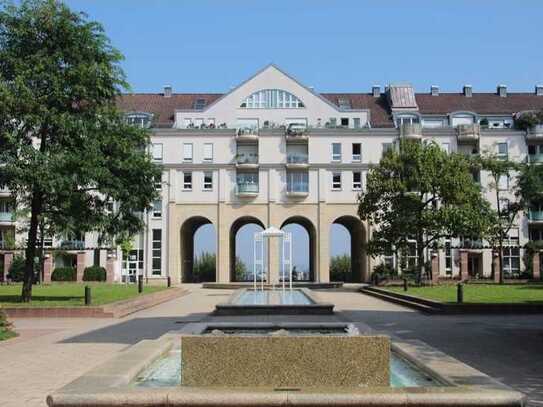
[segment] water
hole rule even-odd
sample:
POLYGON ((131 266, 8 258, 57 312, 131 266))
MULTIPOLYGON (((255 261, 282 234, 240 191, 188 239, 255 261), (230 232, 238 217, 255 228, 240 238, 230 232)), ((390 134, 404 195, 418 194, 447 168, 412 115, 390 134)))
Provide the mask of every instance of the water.
POLYGON ((301 290, 280 290, 266 290, 262 291, 246 290, 236 299, 235 304, 240 305, 308 305, 313 303, 301 290))
MULTIPOLYGON (((140 374, 136 380, 135 385, 139 387, 155 388, 160 387, 170 387, 179 386, 181 381, 181 360, 180 349, 173 350, 163 357, 158 359, 140 374)), ((427 387, 440 386, 441 384, 431 377, 407 361, 392 352, 390 367, 391 376, 390 379, 390 386, 398 388, 403 387, 427 387)))

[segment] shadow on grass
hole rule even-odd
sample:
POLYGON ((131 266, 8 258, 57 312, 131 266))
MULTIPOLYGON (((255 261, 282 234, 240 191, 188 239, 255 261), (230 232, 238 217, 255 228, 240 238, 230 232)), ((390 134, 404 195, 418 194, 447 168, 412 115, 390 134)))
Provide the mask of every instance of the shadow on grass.
MULTIPOLYGON (((84 296, 39 296, 32 295, 32 302, 43 301, 59 302, 66 301, 73 301, 80 300, 84 298, 84 296)), ((20 295, 0 295, 0 303, 21 303, 21 299, 20 295)))

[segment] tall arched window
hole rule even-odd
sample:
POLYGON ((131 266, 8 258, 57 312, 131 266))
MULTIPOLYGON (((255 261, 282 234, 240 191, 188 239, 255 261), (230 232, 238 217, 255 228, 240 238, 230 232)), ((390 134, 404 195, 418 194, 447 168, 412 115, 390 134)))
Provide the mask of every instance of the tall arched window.
POLYGON ((240 106, 241 108, 258 109, 262 109, 301 108, 305 107, 302 101, 292 94, 286 91, 277 89, 267 89, 263 90, 260 90, 252 94, 245 99, 240 106))

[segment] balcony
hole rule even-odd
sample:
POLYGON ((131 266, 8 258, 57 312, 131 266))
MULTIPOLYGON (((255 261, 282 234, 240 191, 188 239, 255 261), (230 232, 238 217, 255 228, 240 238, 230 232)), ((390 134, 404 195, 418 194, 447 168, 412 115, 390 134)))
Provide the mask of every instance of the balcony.
POLYGON ((305 143, 308 139, 308 126, 304 123, 290 123, 285 130, 285 134, 287 142, 301 142, 305 143))
POLYGON ((422 125, 419 123, 403 123, 400 128, 400 134, 402 138, 416 140, 420 140, 422 137, 422 125))
POLYGON ((528 219, 530 223, 532 223, 543 224, 543 210, 531 210, 529 211, 528 212, 528 219))
POLYGON ((530 154, 532 155, 528 155, 528 163, 543 163, 543 154, 530 154))
POLYGON ((253 169, 258 168, 258 154, 254 153, 255 154, 247 154, 241 153, 243 154, 237 154, 236 157, 236 167, 240 169, 253 169))
POLYGON ((526 139, 527 141, 538 142, 543 142, 543 124, 538 124, 540 125, 536 125, 531 128, 527 130, 526 139))
POLYGON ((257 127, 241 127, 237 129, 236 134, 236 139, 241 142, 254 142, 258 141, 258 135, 259 135, 257 127))
POLYGON ((85 241, 83 240, 75 240, 65 239, 67 240, 62 240, 60 243, 60 248, 68 250, 81 250, 85 248, 85 241))
POLYGON ((252 198, 258 196, 259 192, 259 184, 255 183, 242 183, 238 182, 236 188, 236 195, 239 197, 252 198))
POLYGON ((14 213, 12 212, 0 212, 0 223, 4 223, 2 224, 9 223, 13 223, 14 221, 13 217, 14 213))
POLYGON ((480 124, 461 124, 456 127, 457 139, 458 143, 477 143, 480 137, 480 124))
POLYGON ((0 186, 0 196, 9 196, 10 194, 10 192, 8 188, 4 186, 0 186))
POLYGON ((308 155, 306 154, 288 154, 287 156, 287 160, 286 167, 289 169, 304 169, 308 167, 309 166, 308 161, 308 155))
POLYGON ((307 182, 288 182, 287 185, 287 189, 286 194, 288 197, 301 198, 305 197, 309 195, 309 183, 307 182))

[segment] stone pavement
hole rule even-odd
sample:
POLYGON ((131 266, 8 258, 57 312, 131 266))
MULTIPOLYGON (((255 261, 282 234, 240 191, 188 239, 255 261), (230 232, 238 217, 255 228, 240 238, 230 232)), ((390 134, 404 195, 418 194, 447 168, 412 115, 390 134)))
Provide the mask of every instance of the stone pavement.
POLYGON ((323 300, 334 303, 338 312, 334 316, 212 317, 208 315, 216 303, 226 300, 231 290, 204 290, 193 284, 188 295, 120 319, 20 319, 13 322, 21 337, 0 344, 0 363, 2 374, 0 381, 0 407, 45 406, 45 395, 71 381, 86 371, 104 362, 116 353, 141 340, 157 338, 167 332, 181 328, 186 323, 208 320, 219 321, 325 321, 349 321, 365 323, 378 330, 405 338, 421 340, 530 395, 532 406, 543 406, 543 316, 429 316, 361 294, 348 287, 340 290, 322 290, 317 293, 323 300))

